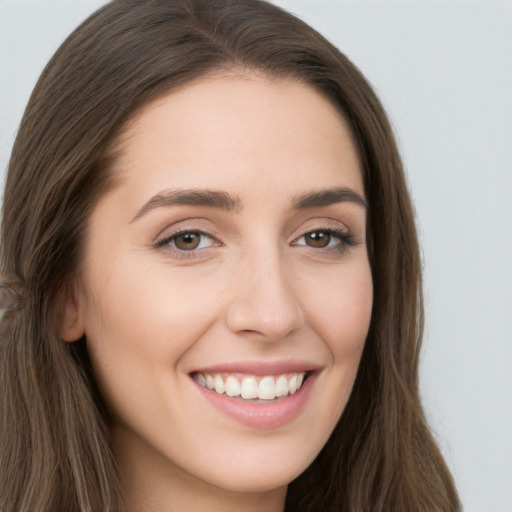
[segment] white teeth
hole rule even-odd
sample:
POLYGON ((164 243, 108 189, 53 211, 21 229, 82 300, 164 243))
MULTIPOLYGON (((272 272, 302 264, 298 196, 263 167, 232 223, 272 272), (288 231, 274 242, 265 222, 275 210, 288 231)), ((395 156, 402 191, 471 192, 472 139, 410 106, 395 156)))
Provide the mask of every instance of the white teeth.
POLYGON ((225 394, 231 397, 240 397, 247 400, 271 400, 293 394, 302 386, 305 376, 305 372, 295 374, 281 375, 276 378, 273 376, 265 376, 260 378, 259 383, 255 376, 247 376, 242 378, 240 383, 239 378, 234 375, 228 375, 225 379, 220 375, 216 374, 215 376, 209 374, 199 373, 194 375, 197 382, 203 387, 213 390, 219 394, 225 394))
POLYGON ((230 396, 234 397, 239 396, 241 391, 241 387, 240 383, 237 378, 233 376, 229 376, 226 380, 225 391, 228 396, 230 396))
POLYGON ((213 382, 215 391, 220 394, 223 394, 225 391, 225 386, 224 381, 220 375, 216 375, 213 382))
POLYGON ((276 381, 275 386, 275 393, 276 397, 286 396, 288 393, 288 382, 285 375, 280 375, 276 381))
POLYGON ((294 394, 296 392, 297 388, 297 375, 295 375, 291 377, 288 383, 289 392, 290 394, 294 394))
POLYGON ((201 373, 197 374, 195 376, 196 379, 202 387, 206 387, 206 380, 205 376, 201 373))
POLYGON ((258 386, 258 399, 264 399, 271 400, 275 398, 275 391, 274 378, 270 376, 262 378, 258 386))
POLYGON ((242 380, 241 389, 241 394, 242 398, 247 399, 258 399, 258 385, 254 377, 247 377, 242 380))

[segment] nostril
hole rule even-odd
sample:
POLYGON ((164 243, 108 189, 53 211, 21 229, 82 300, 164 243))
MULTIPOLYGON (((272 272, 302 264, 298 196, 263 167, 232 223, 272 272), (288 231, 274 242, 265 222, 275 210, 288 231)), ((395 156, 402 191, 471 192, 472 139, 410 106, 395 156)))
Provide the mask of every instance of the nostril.
POLYGON ((261 340, 276 341, 286 338, 289 334, 299 329, 303 325, 304 321, 302 310, 296 303, 278 304, 274 301, 265 302, 254 299, 251 301, 238 301, 231 304, 227 316, 227 324, 229 329, 234 332, 256 338, 260 338, 261 340))

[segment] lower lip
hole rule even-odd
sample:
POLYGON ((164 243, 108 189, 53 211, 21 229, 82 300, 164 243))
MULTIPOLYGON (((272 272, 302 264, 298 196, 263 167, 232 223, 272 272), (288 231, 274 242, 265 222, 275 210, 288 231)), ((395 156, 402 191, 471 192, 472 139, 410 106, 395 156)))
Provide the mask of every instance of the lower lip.
POLYGON ((212 390, 203 387, 192 378, 193 382, 207 401, 217 409, 238 421, 240 423, 252 428, 261 429, 275 429, 283 426, 294 420, 301 412, 304 408, 310 396, 316 375, 312 373, 304 382, 300 389, 293 394, 268 403, 257 403, 244 400, 240 398, 235 398, 220 394, 212 390))

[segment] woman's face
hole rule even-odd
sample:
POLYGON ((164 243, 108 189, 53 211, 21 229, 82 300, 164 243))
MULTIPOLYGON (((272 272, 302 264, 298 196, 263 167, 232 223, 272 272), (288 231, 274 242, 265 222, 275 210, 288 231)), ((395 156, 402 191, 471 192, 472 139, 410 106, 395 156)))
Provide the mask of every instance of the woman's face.
POLYGON ((167 479, 250 493, 283 488, 310 464, 329 437, 350 396, 368 329, 372 304, 372 283, 365 241, 366 212, 360 163, 344 120, 327 100, 310 88, 297 82, 256 77, 222 76, 199 81, 175 91, 149 105, 131 123, 122 137, 120 155, 114 167, 120 182, 98 202, 90 220, 83 262, 73 305, 67 309, 76 333, 85 331, 93 369, 111 417, 114 446, 122 477, 136 486, 167 479))

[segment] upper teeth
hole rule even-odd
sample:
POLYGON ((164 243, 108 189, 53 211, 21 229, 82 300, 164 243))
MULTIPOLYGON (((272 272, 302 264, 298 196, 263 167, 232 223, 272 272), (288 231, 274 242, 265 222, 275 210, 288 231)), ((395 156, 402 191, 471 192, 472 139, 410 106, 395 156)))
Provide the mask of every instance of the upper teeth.
POLYGON ((281 375, 277 377, 271 376, 255 377, 257 376, 247 376, 240 378, 232 374, 224 376, 217 374, 197 373, 193 375, 195 379, 201 386, 215 391, 220 394, 225 394, 232 397, 241 397, 244 399, 254 399, 269 400, 295 393, 301 386, 305 376, 305 372, 291 374, 281 375))

